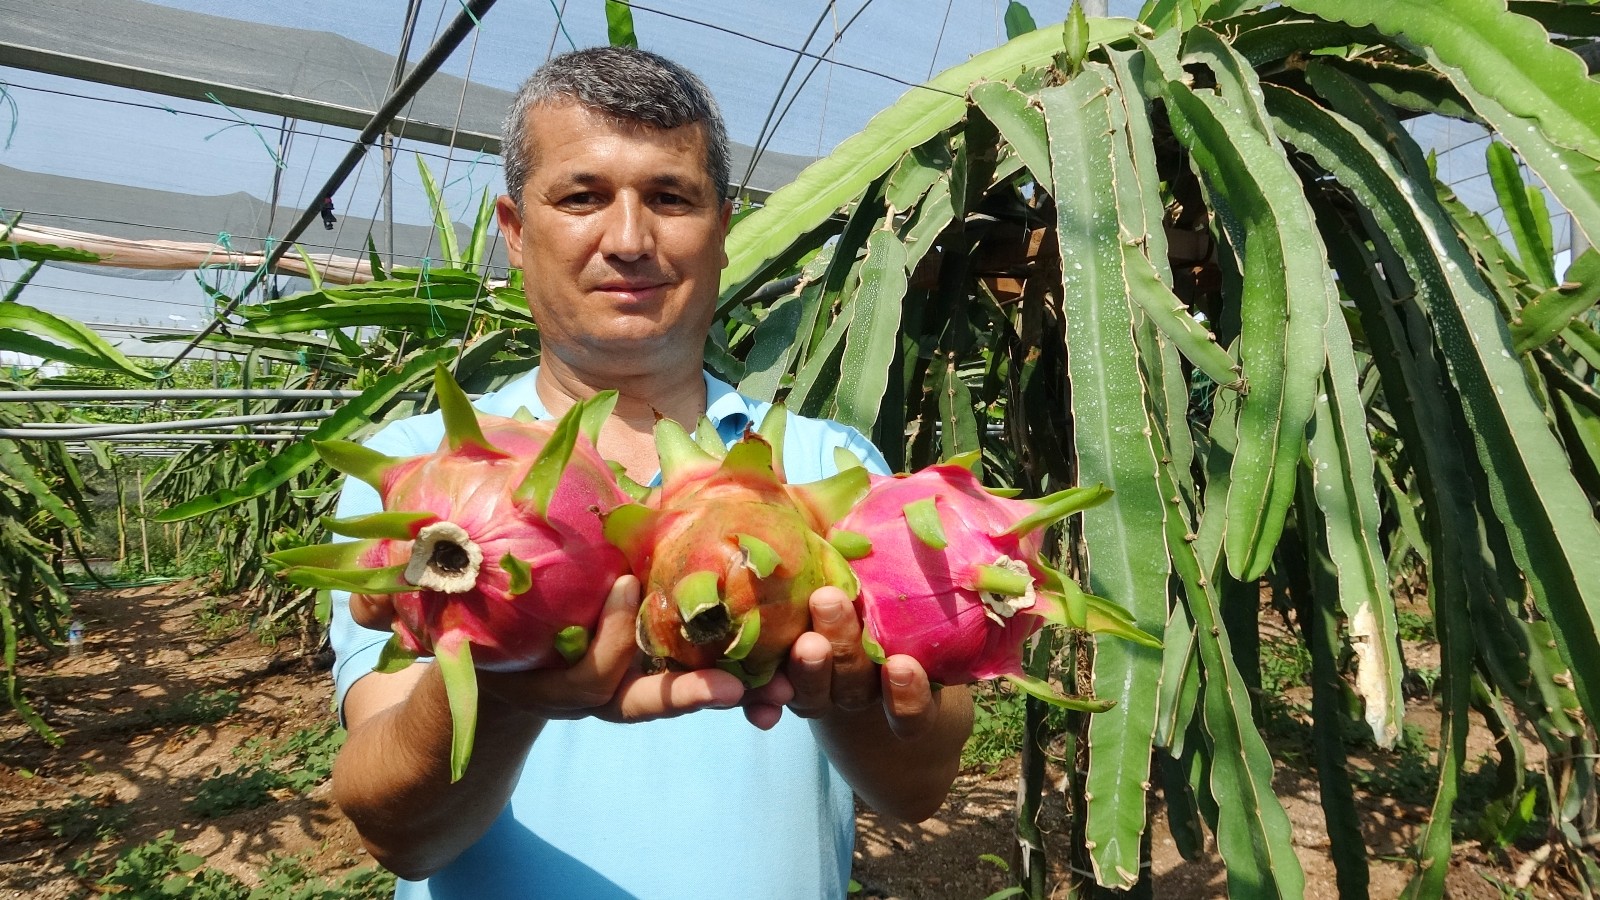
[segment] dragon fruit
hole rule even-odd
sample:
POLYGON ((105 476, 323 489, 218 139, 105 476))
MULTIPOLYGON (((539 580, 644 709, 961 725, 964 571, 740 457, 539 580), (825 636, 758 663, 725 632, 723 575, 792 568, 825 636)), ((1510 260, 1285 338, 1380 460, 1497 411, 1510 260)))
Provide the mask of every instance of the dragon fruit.
POLYGON ((910 475, 874 476, 868 494, 829 531, 829 540, 847 557, 861 584, 856 607, 863 623, 863 643, 868 655, 881 663, 889 655, 906 654, 918 660, 932 682, 957 685, 1003 676, 1027 692, 1057 704, 1092 711, 1108 708, 1108 702, 1059 696, 1046 682, 1025 674, 1022 663, 1024 644, 1045 622, 1116 633, 1145 644, 1160 644, 1135 626, 1120 608, 1084 592, 1040 559, 1044 529, 1064 517, 1105 500, 1111 492, 1103 487, 1069 489, 1035 501, 1012 499, 1006 491, 988 491, 967 466, 952 462, 930 466, 910 475))
POLYGON ((638 618, 638 646, 651 657, 687 670, 717 666, 738 676, 750 688, 769 681, 796 638, 810 629, 809 598, 815 589, 832 584, 853 595, 857 586, 846 562, 821 535, 868 487, 867 472, 855 467, 826 480, 803 486, 786 484, 781 467, 782 434, 786 412, 775 406, 759 427, 725 450, 712 425, 703 418, 693 439, 675 421, 660 419, 655 430, 664 483, 645 503, 618 507, 606 517, 605 535, 623 549, 643 583, 644 596, 638 618))
POLYGON ((603 538, 601 516, 629 500, 593 443, 616 398, 608 391, 576 405, 555 424, 478 414, 442 365, 434 380, 447 435, 435 453, 398 459, 344 440, 316 443, 317 452, 333 467, 370 484, 381 496, 384 512, 325 523, 332 532, 359 540, 296 548, 271 555, 285 579, 306 586, 391 595, 395 616, 392 636, 379 661, 378 671, 397 671, 419 656, 433 655, 444 678, 453 720, 452 776, 459 780, 470 754, 476 715, 476 669, 507 671, 562 667, 583 656, 613 582, 628 571, 626 558, 603 538))

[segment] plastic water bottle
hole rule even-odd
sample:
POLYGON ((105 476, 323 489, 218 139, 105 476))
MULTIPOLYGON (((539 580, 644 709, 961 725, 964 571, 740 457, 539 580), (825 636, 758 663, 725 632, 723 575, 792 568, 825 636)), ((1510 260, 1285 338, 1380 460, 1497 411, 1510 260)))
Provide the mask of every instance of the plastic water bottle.
POLYGON ((69 625, 68 634, 68 656, 73 657, 82 657, 84 650, 84 624, 81 619, 74 618, 69 625))

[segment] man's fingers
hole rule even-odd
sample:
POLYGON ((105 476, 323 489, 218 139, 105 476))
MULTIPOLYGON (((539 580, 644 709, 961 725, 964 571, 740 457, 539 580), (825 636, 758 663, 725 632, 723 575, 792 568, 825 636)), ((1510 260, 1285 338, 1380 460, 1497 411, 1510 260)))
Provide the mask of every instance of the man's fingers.
POLYGON ((617 579, 608 595, 587 653, 564 672, 564 681, 571 695, 570 708, 578 709, 603 705, 610 701, 636 655, 635 633, 637 612, 640 600, 639 580, 630 574, 617 579))
POLYGON ((724 671, 712 669, 686 672, 671 672, 628 679, 617 692, 616 701, 601 717, 622 722, 642 722, 708 708, 731 708, 738 705, 745 695, 744 687, 737 677, 724 671))
POLYGON ((814 630, 829 640, 832 655, 831 696, 833 705, 848 711, 858 711, 866 708, 876 701, 879 694, 876 667, 862 649, 860 625, 848 597, 839 589, 830 587, 815 591, 810 599, 814 630))
POLYGON ((925 732, 937 719, 937 697, 932 693, 931 685, 922 666, 909 656, 899 655, 887 660, 881 669, 882 690, 885 715, 892 731, 903 740, 915 739, 925 732))
POLYGON ((607 597, 587 652, 569 667, 507 673, 480 673, 480 685, 502 701, 549 718, 574 718, 594 713, 616 700, 619 687, 627 676, 637 654, 634 638, 634 624, 639 603, 639 583, 635 577, 628 575, 617 579, 607 597))
POLYGON ((797 639, 791 650, 790 659, 786 668, 787 679, 792 688, 792 696, 787 705, 791 711, 804 718, 818 718, 832 709, 832 676, 833 654, 832 645, 826 637, 816 632, 807 632, 797 639))

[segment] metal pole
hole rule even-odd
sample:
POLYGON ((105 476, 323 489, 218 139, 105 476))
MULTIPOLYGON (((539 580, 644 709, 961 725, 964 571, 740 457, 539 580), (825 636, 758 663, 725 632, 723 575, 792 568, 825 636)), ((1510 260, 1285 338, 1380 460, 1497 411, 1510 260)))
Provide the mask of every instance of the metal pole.
MULTIPOLYGON (((37 402, 44 403, 134 400, 351 400, 362 396, 362 391, 330 389, 176 389, 167 391, 135 389, 43 389, 19 391, 0 391, 0 402, 37 402)), ((427 396, 422 392, 401 392, 395 396, 403 401, 419 401, 427 396)), ((469 394, 474 399, 483 395, 469 394)))
POLYGON ((384 102, 300 217, 274 246, 264 263, 207 326, 198 333, 169 363, 175 367, 208 336, 220 327, 224 320, 276 265, 306 228, 319 218, 323 198, 333 195, 354 170, 366 150, 370 146, 478 23, 480 18, 494 5, 495 0, 464 0, 464 7, 403 82, 384 102))
POLYGON ((235 426, 323 418, 333 415, 331 410, 312 410, 299 412, 195 419, 148 423, 128 423, 113 425, 92 425, 69 427, 50 425, 0 430, 0 438, 13 439, 60 439, 77 440, 124 434, 235 426))

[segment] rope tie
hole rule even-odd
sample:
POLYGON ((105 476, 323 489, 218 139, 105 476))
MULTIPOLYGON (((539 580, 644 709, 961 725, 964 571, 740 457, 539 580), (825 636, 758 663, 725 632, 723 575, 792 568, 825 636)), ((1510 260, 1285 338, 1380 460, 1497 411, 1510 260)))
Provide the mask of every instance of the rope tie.
POLYGON ((255 124, 245 119, 242 115, 222 101, 212 92, 206 92, 205 97, 220 106, 237 120, 237 125, 228 125, 205 137, 206 141, 234 127, 242 125, 250 129, 259 140, 273 162, 275 167, 283 170, 286 166, 285 161, 265 138, 255 124))
POLYGON ((430 318, 430 337, 439 337, 446 331, 446 325, 431 294, 431 279, 430 275, 431 257, 424 256, 421 260, 421 269, 419 285, 424 294, 428 307, 430 318))

